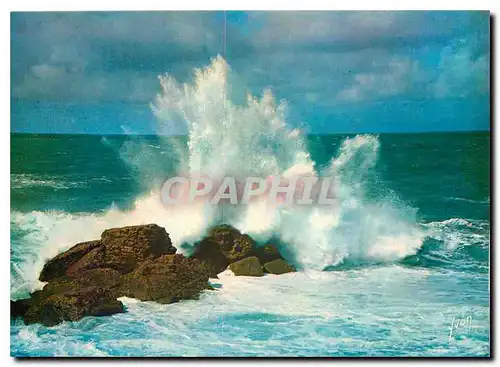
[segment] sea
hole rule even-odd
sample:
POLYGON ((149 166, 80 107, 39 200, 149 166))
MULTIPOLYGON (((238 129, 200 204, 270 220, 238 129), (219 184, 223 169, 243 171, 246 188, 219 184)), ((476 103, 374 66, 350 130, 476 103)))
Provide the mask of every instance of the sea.
POLYGON ((169 77, 161 80, 163 91, 152 106, 159 120, 157 135, 115 135, 11 134, 11 300, 21 299, 45 285, 37 279, 44 262, 79 242, 99 238, 104 229, 128 225, 152 223, 165 227, 178 251, 188 255, 209 226, 225 222, 252 236, 261 245, 273 242, 299 271, 278 276, 236 277, 228 270, 209 280, 215 289, 204 291, 199 299, 165 305, 121 297, 127 312, 106 317, 86 317, 76 322, 64 322, 56 326, 26 325, 20 320, 11 321, 11 355, 17 357, 65 356, 114 357, 480 357, 490 356, 490 132, 467 132, 311 135, 289 127, 283 107, 269 91, 240 105, 228 100, 225 64, 220 61, 199 73, 192 85, 181 85, 169 77), (170 208, 161 203, 159 189, 165 180, 182 172, 201 172, 217 175, 247 175, 251 176, 310 174, 335 178, 336 203, 328 206, 268 207, 264 201, 224 209, 196 204, 170 208), (186 135, 168 136, 163 133, 172 121, 186 124, 186 135))

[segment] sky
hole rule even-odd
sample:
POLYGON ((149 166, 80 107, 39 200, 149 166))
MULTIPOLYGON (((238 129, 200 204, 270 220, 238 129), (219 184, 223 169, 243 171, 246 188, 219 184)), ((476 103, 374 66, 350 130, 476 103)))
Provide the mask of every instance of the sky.
POLYGON ((431 11, 405 12, 350 12, 342 11, 302 12, 51 12, 11 13, 11 132, 112 134, 128 132, 144 134, 153 133, 156 119, 149 106, 160 91, 158 76, 167 73, 184 82, 192 81, 193 69, 205 66, 218 54, 224 57, 242 85, 255 95, 260 95, 265 88, 271 89, 278 100, 285 99, 289 106, 289 124, 304 127, 309 133, 400 132, 489 130, 489 13, 473 11, 453 12, 431 11))

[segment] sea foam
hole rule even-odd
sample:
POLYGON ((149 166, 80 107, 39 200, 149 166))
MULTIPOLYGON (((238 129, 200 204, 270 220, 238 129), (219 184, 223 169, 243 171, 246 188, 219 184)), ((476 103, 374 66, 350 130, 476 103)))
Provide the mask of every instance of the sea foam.
MULTIPOLYGON (((322 270, 339 264, 348 259, 392 261, 417 253, 427 232, 418 224, 415 210, 405 204, 377 180, 376 167, 380 142, 375 135, 359 135, 344 140, 337 154, 326 168, 318 169, 307 150, 303 133, 287 123, 287 106, 285 101, 277 102, 271 90, 265 90, 259 98, 249 94, 243 103, 234 103, 231 97, 237 89, 245 91, 245 87, 230 83, 232 70, 221 56, 213 59, 207 67, 195 70, 193 81, 182 84, 169 75, 160 76, 161 92, 152 104, 152 108, 157 117, 156 134, 173 148, 163 162, 155 162, 158 167, 176 161, 176 173, 205 174, 216 176, 263 177, 273 175, 284 177, 334 177, 335 203, 327 206, 303 206, 297 207, 277 206, 265 200, 252 201, 247 205, 215 206, 204 203, 191 203, 169 209, 162 204, 159 191, 152 188, 150 192, 137 198, 133 209, 125 211, 112 207, 105 212, 72 214, 61 212, 12 213, 12 221, 21 231, 20 238, 13 241, 14 253, 21 254, 13 269, 12 294, 25 296, 29 292, 42 286, 37 277, 45 261, 81 241, 98 238, 105 228, 148 223, 155 223, 166 228, 177 248, 186 253, 191 252, 193 243, 204 235, 209 226, 219 223, 228 223, 249 234, 262 244, 272 238, 277 239, 283 244, 285 257, 300 269, 322 270), (166 135, 173 124, 181 125, 188 134, 187 148, 166 135)), ((145 181, 153 175, 141 163, 149 159, 148 150, 159 148, 132 139, 118 153, 138 174, 137 179, 145 181)))

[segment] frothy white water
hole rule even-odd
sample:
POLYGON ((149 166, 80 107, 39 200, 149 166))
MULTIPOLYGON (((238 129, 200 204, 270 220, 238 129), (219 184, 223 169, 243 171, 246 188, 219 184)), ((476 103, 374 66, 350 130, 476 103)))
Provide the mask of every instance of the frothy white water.
POLYGON ((347 258, 362 260, 376 260, 389 261, 396 260, 417 252, 421 245, 425 234, 417 224, 415 212, 401 202, 393 195, 384 194, 376 199, 369 199, 366 189, 376 183, 376 179, 373 175, 379 147, 379 143, 376 137, 367 135, 346 139, 340 148, 338 156, 332 159, 326 174, 335 178, 336 203, 330 206, 315 206, 298 213, 291 212, 283 221, 281 235, 285 242, 293 244, 298 262, 305 267, 319 269, 332 265, 337 265, 347 258))
POLYGON ((90 213, 73 214, 62 212, 48 212, 34 211, 30 213, 11 212, 11 225, 21 232, 21 238, 12 240, 13 256, 11 260, 11 294, 13 298, 20 298, 37 289, 41 289, 44 283, 37 280, 45 262, 79 242, 100 238, 101 233, 108 228, 142 224, 155 223, 166 228, 173 242, 178 245, 184 240, 193 241, 198 238, 199 234, 206 225, 207 215, 203 212, 203 208, 193 206, 171 210, 163 206, 158 195, 151 194, 145 197, 137 199, 133 210, 125 212, 113 207, 104 213, 90 213))
POLYGON ((83 182, 73 182, 65 181, 60 177, 45 177, 41 178, 39 175, 33 174, 11 174, 10 179, 11 189, 22 189, 30 187, 38 186, 50 187, 57 190, 60 190, 78 187, 85 187, 87 183, 83 182))
POLYGON ((443 242, 446 250, 454 250, 462 246, 477 246, 481 248, 488 248, 490 243, 490 228, 489 221, 483 220, 469 220, 461 218, 451 218, 447 220, 431 222, 425 225, 428 229, 428 236, 443 242))
POLYGON ((192 84, 179 85, 175 79, 168 75, 159 77, 163 92, 157 96, 153 109, 158 118, 158 134, 167 131, 173 123, 181 124, 185 127, 189 137, 188 145, 189 153, 186 167, 179 167, 181 171, 193 173, 201 172, 215 176, 246 175, 265 176, 271 174, 279 174, 297 165, 313 166, 308 153, 305 149, 302 136, 298 130, 290 129, 286 123, 286 102, 277 103, 270 90, 264 91, 260 99, 248 94, 246 104, 240 105, 233 103, 229 95, 236 93, 237 85, 228 85, 229 66, 221 56, 213 59, 209 67, 195 70, 195 78, 192 84))
MULTIPOLYGON (((374 174, 379 148, 378 137, 370 135, 360 135, 345 140, 325 171, 320 173, 306 148, 301 130, 290 128, 286 121, 286 102, 277 103, 271 91, 265 90, 260 98, 249 95, 244 103, 237 104, 230 98, 240 86, 229 83, 231 70, 223 58, 215 57, 207 68, 196 70, 193 82, 181 85, 169 75, 159 77, 162 89, 152 107, 158 118, 157 135, 167 134, 173 124, 182 124, 188 133, 188 152, 184 151, 181 146, 174 145, 172 150, 178 157, 166 156, 164 162, 156 162, 158 167, 176 160, 178 173, 196 174, 201 173, 213 176, 264 177, 275 175, 284 177, 305 176, 333 176, 336 200, 332 205, 291 207, 274 205, 262 200, 231 207, 214 207, 203 203, 167 208, 161 204, 158 191, 137 199, 134 210, 124 212, 112 207, 107 213, 72 215, 65 213, 14 213, 12 220, 28 233, 23 241, 30 255, 17 264, 21 281, 14 281, 16 290, 25 291, 41 286, 36 279, 45 261, 80 241, 98 238, 105 228, 153 222, 165 227, 178 248, 182 242, 193 242, 201 236, 210 225, 220 222, 231 224, 262 242, 273 236, 280 238, 286 245, 288 258, 301 268, 321 270, 328 266, 339 264, 347 258, 390 261, 416 253, 422 243, 424 233, 418 225, 414 212, 394 196, 381 194, 384 190, 378 186, 374 174), (378 192, 377 198, 367 194, 367 187, 378 192)), ((127 144, 121 152, 124 159, 138 170, 139 175, 152 176, 141 164, 141 155, 154 148, 141 145, 127 144)))
POLYGON ((203 292, 200 300, 189 300, 167 305, 121 298, 128 312, 107 317, 88 317, 76 322, 65 322, 49 329, 39 324, 24 326, 21 320, 16 321, 11 330, 11 355, 66 356, 232 356, 433 356, 486 355, 489 351, 489 327, 488 282, 486 277, 477 279, 475 274, 406 268, 390 265, 369 269, 352 269, 340 272, 320 272, 312 270, 278 276, 268 275, 260 278, 232 276, 225 272, 212 282, 218 290, 203 292), (450 341, 449 328, 452 321, 470 315, 473 319, 473 329, 456 329, 450 341), (471 281, 476 285, 470 288, 471 281))
MULTIPOLYGON (((286 102, 277 103, 271 91, 265 90, 260 98, 248 95, 246 103, 236 105, 229 96, 240 86, 228 83, 231 70, 223 58, 217 56, 207 68, 196 70, 193 84, 180 85, 170 76, 160 77, 163 92, 157 96, 154 110, 159 118, 158 132, 165 131, 165 124, 176 122, 187 126, 189 151, 188 166, 179 169, 192 173, 200 172, 214 176, 260 176, 279 175, 283 177, 312 176, 330 176, 334 178, 336 202, 328 206, 277 207, 264 199, 230 209, 230 215, 223 215, 225 221, 261 240, 274 236, 280 238, 287 244, 296 264, 306 268, 322 269, 327 266, 338 264, 350 256, 363 259, 394 260, 415 253, 421 245, 424 234, 418 227, 414 212, 401 203, 394 197, 381 198, 373 202, 368 199, 365 190, 366 185, 375 183, 370 181, 377 159, 379 144, 377 137, 368 135, 360 135, 344 141, 337 156, 331 160, 330 168, 322 172, 318 172, 305 146, 303 135, 298 129, 292 129, 286 122, 286 102)), ((209 223, 221 218, 220 208, 214 208, 209 223)))

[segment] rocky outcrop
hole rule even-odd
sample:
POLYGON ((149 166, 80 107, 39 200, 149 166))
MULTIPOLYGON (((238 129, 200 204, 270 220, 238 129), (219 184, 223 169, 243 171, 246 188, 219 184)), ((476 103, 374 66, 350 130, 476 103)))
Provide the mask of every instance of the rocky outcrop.
POLYGON ((279 275, 282 274, 291 272, 295 272, 295 268, 288 264, 285 260, 281 259, 277 259, 270 262, 264 264, 263 269, 266 273, 275 274, 279 275))
POLYGON ((230 264, 229 268, 235 275, 240 276, 254 276, 259 277, 264 275, 261 264, 258 258, 253 256, 238 261, 230 264))
POLYGON ((133 226, 109 229, 104 231, 101 236, 101 241, 104 248, 104 262, 106 266, 118 270, 124 274, 131 271, 144 261, 155 258, 164 254, 176 254, 176 248, 172 246, 171 241, 165 229, 154 224, 133 226))
POLYGON ((255 242, 247 235, 242 233, 233 227, 228 225, 220 225, 212 228, 208 231, 208 235, 201 241, 195 244, 195 250, 192 257, 196 258, 205 263, 208 267, 210 272, 210 276, 215 277, 219 273, 225 270, 229 264, 253 255, 255 250, 255 242))
POLYGON ((82 273, 89 270, 96 269, 103 267, 106 267, 106 262, 104 256, 105 253, 103 245, 99 247, 95 248, 89 252, 80 259, 71 265, 66 272, 66 275, 71 276, 76 276, 80 273, 82 273))
POLYGON ((145 260, 152 259, 164 254, 176 254, 176 248, 172 246, 171 241, 165 229, 154 224, 108 229, 103 232, 100 240, 84 242, 76 245, 65 252, 55 257, 46 263, 38 279, 45 282, 65 275, 76 276, 81 272, 98 268, 111 268, 123 273, 129 273, 145 260))
POLYGON ((210 238, 206 238, 195 244, 195 250, 192 257, 197 259, 204 263, 207 268, 209 272, 210 277, 216 278, 218 274, 226 269, 229 264, 228 260, 223 254, 220 249, 220 245, 216 242, 210 238))
POLYGON ((72 265, 94 249, 101 246, 101 242, 98 240, 92 241, 79 243, 63 253, 58 255, 46 263, 43 268, 39 277, 40 281, 46 282, 61 276, 65 275, 70 266, 72 265))
POLYGON ((100 240, 86 242, 78 244, 46 263, 40 275, 40 280, 48 282, 41 291, 33 292, 30 298, 11 302, 11 317, 23 319, 25 323, 40 323, 47 326, 52 326, 64 321, 75 321, 87 316, 103 316, 125 311, 123 305, 117 298, 125 296, 165 303, 170 303, 185 299, 193 299, 198 297, 200 292, 210 288, 208 281, 209 273, 207 266, 196 259, 186 258, 176 252, 165 229, 154 224, 109 229, 103 232, 100 240))
POLYGON ((230 262, 238 261, 248 256, 253 252, 254 246, 254 242, 247 234, 242 234, 237 230, 229 226, 221 226, 214 229, 209 234, 220 246, 221 251, 228 260, 230 262))
POLYGON ((85 316, 102 316, 125 311, 123 304, 115 298, 119 296, 117 287, 122 283, 122 274, 115 270, 106 268, 91 270, 80 273, 77 277, 65 276, 54 279, 44 286, 42 290, 30 294, 32 298, 11 302, 11 314, 12 318, 22 317, 26 324, 35 323, 40 323, 46 326, 52 326, 64 321, 76 321, 85 316))
POLYGON ((281 274, 294 271, 296 270, 284 260, 276 246, 272 244, 267 244, 263 246, 257 247, 254 241, 247 235, 242 233, 233 227, 228 225, 218 225, 209 230, 207 236, 195 244, 195 248, 192 257, 196 258, 203 262, 207 267, 211 277, 215 277, 227 268, 231 269, 235 275, 252 276, 262 276, 264 272, 274 274, 281 274))
POLYGON ((123 275, 119 272, 113 269, 105 268, 99 268, 82 272, 75 276, 64 276, 53 280, 43 287, 42 292, 45 295, 49 295, 68 292, 73 290, 85 288, 91 286, 98 286, 112 290, 118 287, 122 282, 123 275))
POLYGON ((208 288, 208 283, 209 273, 208 268, 196 259, 190 258, 186 258, 182 255, 178 254, 176 255, 165 255, 153 260, 149 260, 145 262, 133 272, 125 276, 124 280, 119 293, 129 297, 135 298, 144 301, 155 301, 161 303, 171 303, 185 299, 194 299, 198 297, 201 291, 208 288))
POLYGON ((39 277, 40 281, 49 282, 39 291, 33 292, 28 299, 11 301, 11 317, 23 319, 26 324, 39 323, 50 327, 64 321, 76 321, 86 316, 104 316, 126 311, 119 298, 125 296, 145 301, 153 301, 166 304, 189 299, 197 299, 203 290, 212 289, 208 282, 210 276, 215 276, 229 267, 235 275, 260 277, 266 273, 279 274, 295 271, 281 256, 277 248, 270 244, 257 248, 255 242, 247 235, 228 225, 222 225, 211 228, 207 236, 195 245, 195 250, 191 258, 177 253, 165 229, 154 224, 109 229, 103 232, 100 240, 79 243, 46 263, 39 277))
POLYGON ((271 244, 267 244, 265 245, 257 248, 255 252, 261 263, 264 264, 273 261, 277 259, 282 259, 282 257, 278 249, 275 245, 271 244))
POLYGON ((109 290, 101 287, 92 286, 58 294, 54 294, 42 299, 37 302, 33 301, 31 305, 24 315, 23 319, 26 324, 40 323, 46 326, 53 326, 63 321, 76 321, 86 316, 99 316, 108 315, 124 311, 122 303, 116 299, 115 294, 109 290))
POLYGON ((31 304, 31 299, 22 299, 20 300, 14 301, 10 300, 10 314, 12 319, 20 318, 24 317, 25 314, 29 308, 31 304))

